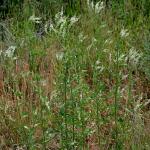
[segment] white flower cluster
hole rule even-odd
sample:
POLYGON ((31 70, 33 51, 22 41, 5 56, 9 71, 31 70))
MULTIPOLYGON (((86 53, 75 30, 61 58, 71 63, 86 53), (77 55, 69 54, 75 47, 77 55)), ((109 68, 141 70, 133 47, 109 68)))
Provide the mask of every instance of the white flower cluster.
POLYGON ((98 14, 105 8, 104 3, 103 1, 100 1, 95 4, 94 3, 93 1, 87 0, 88 9, 93 11, 97 14, 98 14))
MULTIPOLYGON (((51 20, 51 19, 45 23, 44 28, 43 26, 43 31, 48 34, 50 32, 54 32, 58 35, 62 37, 65 37, 67 33, 68 33, 70 29, 79 19, 78 17, 74 16, 70 18, 65 16, 64 14, 63 7, 60 12, 58 12, 55 16, 54 21, 51 20)), ((35 15, 31 15, 33 16, 30 16, 29 21, 32 21, 33 23, 40 24, 42 23, 41 17, 36 17, 35 15)))

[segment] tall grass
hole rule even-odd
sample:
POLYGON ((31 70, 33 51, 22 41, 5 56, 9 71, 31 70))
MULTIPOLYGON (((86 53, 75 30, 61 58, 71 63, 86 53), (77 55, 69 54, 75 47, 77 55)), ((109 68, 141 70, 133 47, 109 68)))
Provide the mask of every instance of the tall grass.
POLYGON ((148 42, 149 32, 149 12, 146 6, 146 1, 136 2, 132 0, 124 1, 108 1, 108 4, 104 1, 68 1, 68 3, 61 1, 44 1, 24 1, 21 12, 16 13, 19 9, 11 4, 10 12, 7 19, 3 20, 0 24, 3 31, 0 46, 0 113, 0 149, 5 149, 21 147, 25 149, 37 150, 44 149, 74 149, 92 150, 107 149, 149 149, 150 145, 149 138, 149 87, 149 46, 148 42))

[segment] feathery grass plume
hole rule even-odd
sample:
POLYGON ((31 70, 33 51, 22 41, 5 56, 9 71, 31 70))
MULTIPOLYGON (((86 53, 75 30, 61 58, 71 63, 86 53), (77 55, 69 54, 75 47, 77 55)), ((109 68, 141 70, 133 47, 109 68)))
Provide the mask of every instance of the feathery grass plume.
POLYGON ((95 8, 95 13, 97 13, 97 14, 101 12, 101 10, 105 8, 104 6, 104 2, 102 1, 100 1, 96 3, 95 8))
POLYGON ((129 34, 128 30, 123 28, 122 30, 121 28, 120 34, 121 38, 125 38, 129 36, 129 34))
POLYGON ((56 14, 54 19, 54 23, 51 23, 49 27, 51 28, 49 30, 54 32, 55 33, 59 36, 65 38, 67 34, 67 32, 68 34, 70 29, 77 21, 78 23, 79 17, 73 16, 70 18, 65 16, 63 11, 63 7, 61 10, 61 11, 56 14))
POLYGON ((136 68, 139 63, 140 58, 142 57, 142 53, 139 53, 133 46, 129 51, 128 55, 125 59, 127 60, 125 61, 128 61, 130 65, 134 68, 136 68))
POLYGON ((13 58, 15 50, 16 50, 16 46, 10 46, 6 51, 5 49, 4 56, 9 58, 13 58))
POLYGON ((68 26, 72 27, 72 25, 76 23, 77 21, 78 23, 79 17, 74 16, 70 18, 70 25, 68 26))
POLYGON ((64 52, 57 52, 56 55, 56 59, 60 61, 62 60, 64 56, 64 52))
POLYGON ((89 11, 93 11, 96 13, 94 14, 99 14, 105 7, 104 2, 102 1, 100 1, 95 4, 94 5, 94 1, 92 0, 93 1, 87 0, 87 4, 89 11))
POLYGON ((41 23, 41 17, 35 17, 35 15, 33 15, 29 17, 29 21, 31 21, 38 24, 41 23))

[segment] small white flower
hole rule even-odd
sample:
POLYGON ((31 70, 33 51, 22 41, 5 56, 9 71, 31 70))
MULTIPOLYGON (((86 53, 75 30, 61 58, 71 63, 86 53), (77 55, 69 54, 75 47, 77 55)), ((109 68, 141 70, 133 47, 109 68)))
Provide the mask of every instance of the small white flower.
POLYGON ((128 36, 129 36, 128 30, 126 29, 122 29, 120 33, 120 35, 123 39, 124 38, 128 36))
POLYGON ((5 51, 5 55, 4 53, 5 57, 7 57, 12 58, 14 54, 16 47, 15 46, 11 46, 5 51))

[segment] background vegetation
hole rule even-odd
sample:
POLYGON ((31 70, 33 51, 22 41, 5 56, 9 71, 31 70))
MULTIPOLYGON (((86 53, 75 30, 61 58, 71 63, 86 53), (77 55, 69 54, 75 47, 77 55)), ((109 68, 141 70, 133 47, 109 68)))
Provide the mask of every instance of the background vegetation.
POLYGON ((0 2, 0 14, 1 18, 0 27, 0 149, 5 150, 16 149, 33 150, 114 150, 150 150, 150 42, 150 1, 146 0, 105 0, 101 1, 81 0, 4 0, 0 2))

